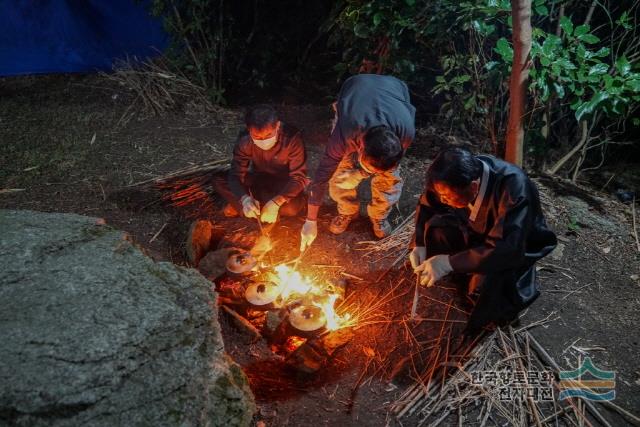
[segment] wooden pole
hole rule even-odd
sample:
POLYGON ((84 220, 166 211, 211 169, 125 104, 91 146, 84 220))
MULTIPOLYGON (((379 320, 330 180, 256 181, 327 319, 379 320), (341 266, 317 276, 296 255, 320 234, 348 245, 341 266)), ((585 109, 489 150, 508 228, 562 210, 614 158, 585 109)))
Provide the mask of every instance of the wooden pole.
POLYGON ((416 274, 416 281, 413 300, 410 317, 410 320, 415 320, 417 309, 418 302, 419 298, 420 276, 420 274, 416 274))
POLYGON ((511 0, 512 9, 513 35, 512 39, 514 52, 510 82, 510 105, 506 139, 506 146, 505 159, 509 162, 521 166, 523 161, 524 127, 523 120, 526 104, 526 92, 529 73, 532 36, 531 19, 531 0, 511 0))

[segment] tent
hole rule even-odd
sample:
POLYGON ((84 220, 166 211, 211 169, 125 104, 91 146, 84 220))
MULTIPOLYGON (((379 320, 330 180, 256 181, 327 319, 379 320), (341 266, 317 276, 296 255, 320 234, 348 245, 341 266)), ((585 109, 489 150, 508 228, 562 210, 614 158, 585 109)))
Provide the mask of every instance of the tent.
POLYGON ((0 76, 45 73, 86 72, 111 69, 114 59, 130 56, 144 58, 156 55, 168 45, 168 36, 163 30, 161 21, 151 16, 148 10, 148 1, 124 0, 0 0, 0 76))

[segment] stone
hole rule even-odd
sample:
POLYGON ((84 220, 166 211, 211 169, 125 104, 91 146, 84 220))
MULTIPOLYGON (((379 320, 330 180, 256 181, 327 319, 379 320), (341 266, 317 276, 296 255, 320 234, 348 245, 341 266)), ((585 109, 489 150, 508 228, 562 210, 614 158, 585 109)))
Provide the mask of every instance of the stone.
POLYGON ((558 243, 556 247, 551 253, 550 256, 554 261, 558 261, 562 260, 564 253, 565 245, 562 243, 558 243))
POLYGON ((186 244, 185 245, 187 257, 192 266, 198 267, 198 265, 203 256, 208 252, 211 246, 213 237, 213 225, 210 220, 201 219, 193 221, 188 232, 186 244))
POLYGON ((198 271, 210 280, 214 280, 220 276, 226 273, 226 264, 230 254, 233 252, 231 248, 224 248, 206 253, 201 259, 198 265, 198 271))
POLYGON ((217 317, 216 297, 209 282, 196 271, 149 259, 123 232, 81 215, 0 210, 0 425, 59 426, 113 426, 124 425, 183 426, 249 426, 255 406, 244 372, 225 353, 217 317))
POLYGON ((269 337, 274 335, 276 331, 286 317, 282 310, 267 310, 265 321, 263 327, 263 331, 265 335, 269 337))

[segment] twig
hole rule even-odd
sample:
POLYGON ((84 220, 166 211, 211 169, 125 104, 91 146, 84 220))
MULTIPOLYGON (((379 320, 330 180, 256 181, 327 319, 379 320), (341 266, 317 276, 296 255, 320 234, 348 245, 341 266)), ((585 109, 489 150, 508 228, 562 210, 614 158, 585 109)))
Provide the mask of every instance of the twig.
POLYGON ((161 184, 171 180, 182 179, 197 174, 224 172, 228 171, 230 163, 229 159, 222 159, 198 165, 192 166, 177 170, 168 174, 156 177, 127 185, 123 188, 143 187, 149 184, 161 184))
POLYGON ((0 189, 0 194, 6 194, 18 192, 24 191, 27 189, 19 188, 10 188, 6 189, 0 189))
POLYGON ((521 327, 515 330, 516 335, 517 334, 523 331, 554 321, 560 318, 560 316, 557 317, 552 319, 551 316, 555 315, 557 311, 552 311, 552 312, 548 314, 545 318, 538 321, 533 322, 527 325, 521 327))
POLYGON ((416 281, 413 300, 412 305, 410 317, 410 320, 414 320, 416 315, 417 308, 419 297, 420 278, 420 274, 416 274, 416 281))
POLYGON ((261 334, 256 327, 235 311, 225 305, 221 305, 222 309, 230 315, 235 322, 237 326, 241 327, 243 329, 251 335, 256 340, 262 338, 261 334))
POLYGON ((364 279, 354 275, 344 272, 340 272, 340 275, 350 278, 354 279, 355 280, 364 281, 364 279))
POLYGON ((599 401, 599 403, 608 408, 617 412, 621 415, 627 418, 632 424, 636 426, 640 426, 640 417, 636 416, 625 409, 610 401, 599 401))
POLYGON ((640 251, 640 241, 638 237, 638 234, 636 222, 635 201, 635 197, 634 195, 632 202, 632 210, 633 230, 635 239, 638 251, 639 253, 640 251))
POLYGON ((168 222, 165 222, 163 226, 159 229, 149 241, 149 243, 151 243, 156 240, 157 236, 158 237, 168 224, 168 222))
MULTIPOLYGON (((524 333, 527 337, 533 348, 536 353, 540 356, 542 360, 550 366, 557 372, 561 371, 560 367, 550 355, 546 351, 540 344, 529 332, 525 331, 524 333)), ((608 427, 612 427, 608 422, 600 413, 590 401, 586 400, 584 402, 589 410, 593 416, 597 418, 599 422, 608 427)))
POLYGON ((563 300, 565 299, 574 293, 579 291, 586 287, 590 286, 594 283, 589 283, 568 293, 568 294, 562 297, 561 300, 563 300))

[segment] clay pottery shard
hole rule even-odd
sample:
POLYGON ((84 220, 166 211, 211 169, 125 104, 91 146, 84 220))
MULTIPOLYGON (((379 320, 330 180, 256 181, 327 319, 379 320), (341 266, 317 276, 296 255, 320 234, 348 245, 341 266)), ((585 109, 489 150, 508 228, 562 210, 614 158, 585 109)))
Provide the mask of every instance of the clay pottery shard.
POLYGON ((226 266, 227 270, 231 273, 236 274, 249 274, 257 265, 257 261, 250 253, 246 252, 241 252, 230 255, 227 261, 226 266))
POLYGON ((289 317, 289 322, 292 328, 298 333, 296 334, 304 337, 313 336, 320 332, 325 326, 327 321, 324 313, 320 307, 308 305, 301 305, 291 310, 289 317))
POLYGON ((278 299, 280 295, 280 288, 275 284, 271 282, 257 282, 249 284, 245 292, 245 299, 256 309, 269 310, 275 308, 278 299))

